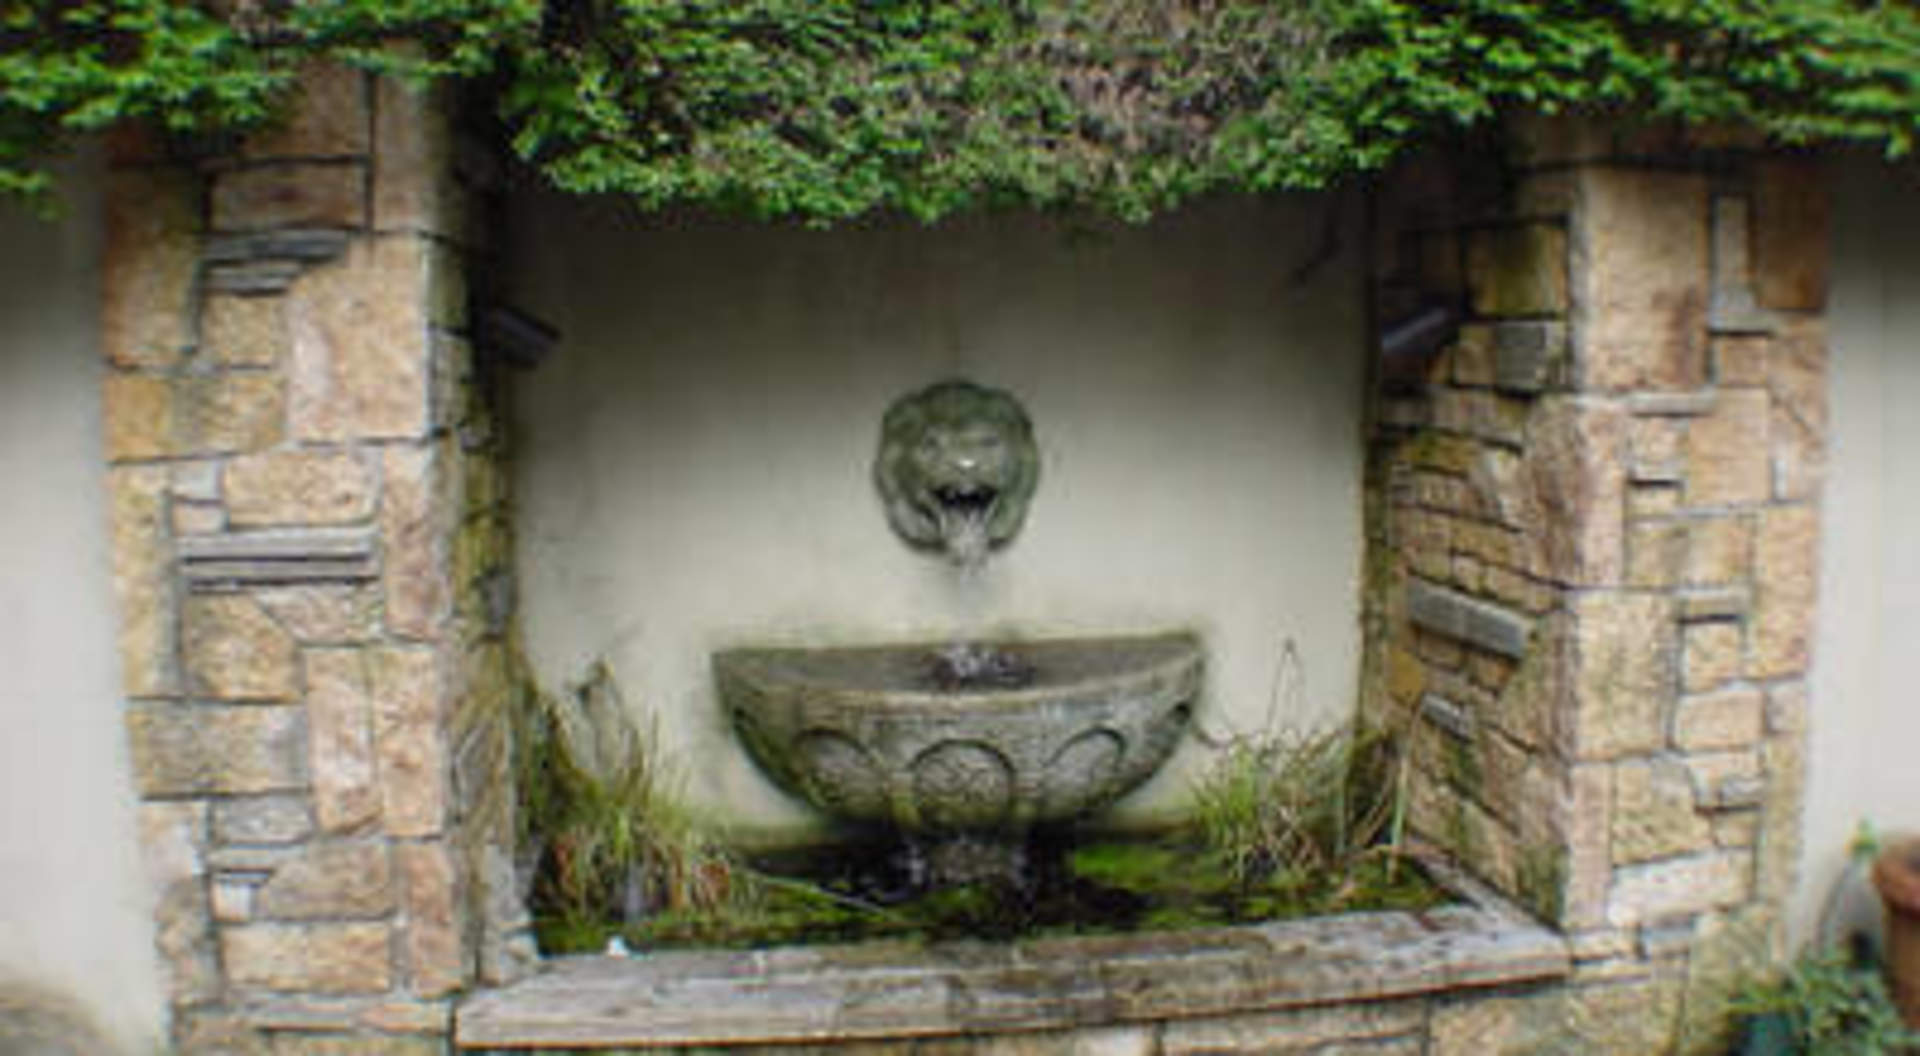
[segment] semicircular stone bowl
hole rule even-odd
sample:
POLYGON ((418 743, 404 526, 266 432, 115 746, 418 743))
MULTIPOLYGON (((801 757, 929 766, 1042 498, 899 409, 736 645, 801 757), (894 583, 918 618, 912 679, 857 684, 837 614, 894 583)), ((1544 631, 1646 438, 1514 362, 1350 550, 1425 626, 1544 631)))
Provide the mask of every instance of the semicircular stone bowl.
POLYGON ((941 688, 928 673, 942 646, 930 644, 814 649, 739 649, 715 653, 712 662, 720 700, 749 754, 776 783, 813 806, 844 821, 894 826, 910 835, 967 834, 1007 840, 1037 825, 1066 821, 1098 811, 1149 778, 1172 754, 1188 724, 1202 680, 1203 652, 1198 639, 1187 633, 1152 636, 1045 640, 995 644, 1029 675, 1018 686, 941 688))

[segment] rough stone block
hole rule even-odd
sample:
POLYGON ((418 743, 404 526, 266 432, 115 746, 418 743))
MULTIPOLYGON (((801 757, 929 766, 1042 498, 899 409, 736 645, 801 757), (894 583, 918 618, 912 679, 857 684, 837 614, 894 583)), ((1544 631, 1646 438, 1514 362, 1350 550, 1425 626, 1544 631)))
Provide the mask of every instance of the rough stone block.
POLYGON ((1428 693, 1421 695, 1419 702, 1421 716, 1433 726, 1459 740, 1472 742, 1477 734, 1476 723, 1472 714, 1468 709, 1438 694, 1428 693))
POLYGON ((226 171, 215 177, 211 201, 212 226, 219 231, 242 231, 281 227, 316 227, 357 228, 366 225, 366 165, 359 161, 329 161, 263 165, 226 171))
POLYGON ((1494 327, 1494 385, 1501 390, 1522 393, 1537 393, 1564 383, 1567 354, 1567 333, 1565 324, 1560 321, 1503 321, 1494 327))
MULTIPOLYGON (((260 604, 303 645, 345 645, 366 642, 378 636, 380 628, 380 591, 373 586, 313 583, 260 590, 255 595, 260 604)), ((369 568, 369 575, 378 570, 369 568)))
POLYGON ((1634 416, 1629 423, 1629 450, 1633 468, 1631 474, 1635 481, 1665 482, 1683 479, 1684 466, 1683 449, 1686 429, 1684 421, 1665 416, 1634 416))
POLYGON ((168 998, 176 1007, 214 1000, 222 990, 222 979, 217 959, 207 886, 201 878, 191 878, 156 886, 153 912, 155 949, 158 954, 168 998))
POLYGON ((1774 498, 1785 500, 1814 499, 1824 472, 1829 419, 1826 395, 1828 354, 1824 328, 1816 321, 1796 320, 1773 344, 1769 353, 1767 386, 1771 401, 1770 435, 1774 498))
POLYGON ((1484 323, 1468 323, 1460 326, 1455 342, 1450 351, 1451 379, 1457 385, 1476 387, 1492 387, 1496 376, 1496 360, 1494 331, 1492 325, 1484 323))
POLYGON ((1562 225, 1551 223, 1534 223, 1470 232, 1467 243, 1467 278, 1472 309, 1478 315, 1493 317, 1555 315, 1566 311, 1568 304, 1567 235, 1562 225))
POLYGON ((1753 809, 1730 809, 1714 815, 1712 821, 1717 846, 1729 849, 1754 849, 1759 839, 1761 812, 1753 809))
POLYGON ((1715 693, 1682 698, 1676 710, 1674 726, 1674 744, 1683 750, 1697 751, 1751 747, 1759 742, 1763 729, 1764 703, 1759 690, 1741 688, 1715 693))
POLYGON ((1626 416, 1618 407, 1603 401, 1566 397, 1543 398, 1527 428, 1526 463, 1529 496, 1523 520, 1532 554, 1529 571, 1543 578, 1572 585, 1599 586, 1619 583, 1623 570, 1626 416))
POLYGON ((164 467, 115 467, 107 475, 112 551, 113 589, 117 612, 117 649, 122 687, 129 697, 160 697, 179 691, 174 662, 176 644, 173 579, 170 573, 166 492, 168 476, 164 467))
POLYGON ((1673 982, 1644 978, 1580 987, 1561 987, 1524 995, 1462 995, 1435 1004, 1427 1056, 1487 1056, 1494 1053, 1580 1054, 1584 1056, 1640 1056, 1666 1050, 1679 1013, 1679 988, 1673 982))
POLYGON ((283 302, 279 298, 216 295, 206 297, 201 312, 201 351, 212 361, 231 366, 271 367, 277 365, 288 352, 289 342, 283 302))
POLYGON ((1692 856, 1616 869, 1608 910, 1609 923, 1622 927, 1733 906, 1748 898, 1752 890, 1753 855, 1736 850, 1715 850, 1692 856))
POLYGON ((1529 401, 1490 391, 1445 387, 1433 389, 1429 394, 1433 424, 1436 428, 1510 446, 1521 445, 1531 407, 1529 401))
POLYGON ((1517 527, 1522 523, 1526 508, 1526 480, 1523 460, 1515 452, 1485 446, 1470 463, 1467 470, 1467 481, 1475 505, 1485 516, 1502 524, 1517 527))
POLYGON ((298 842, 307 838, 313 830, 313 818, 306 798, 302 796, 270 795, 218 800, 212 806, 212 826, 215 839, 222 844, 257 844, 280 845, 298 842))
POLYGON ((284 426, 283 391, 278 377, 262 373, 233 373, 169 378, 140 375, 110 375, 104 387, 108 456, 115 460, 135 460, 180 455, 216 454, 264 448, 278 442, 284 426))
POLYGON ((1766 393, 1752 390, 1732 390, 1720 393, 1713 413, 1692 421, 1687 437, 1687 471, 1686 500, 1691 506, 1706 507, 1761 503, 1770 497, 1772 486, 1768 455, 1769 405, 1766 393))
POLYGON ((1485 590, 1499 602, 1529 613, 1537 617, 1551 610, 1557 603, 1558 591, 1549 585, 1543 584, 1509 568, 1489 566, 1485 574, 1485 590))
POLYGON ((184 664, 190 689, 195 694, 223 700, 286 700, 298 694, 296 648, 292 639, 252 598, 242 595, 197 595, 188 597, 182 607, 184 664))
POLYGON ((1716 335, 1709 344, 1713 363, 1713 378, 1722 387, 1758 387, 1766 385, 1771 338, 1758 335, 1743 334, 1739 335, 1716 335))
POLYGON ((1757 895, 1776 902, 1787 898, 1794 889, 1801 849, 1801 811, 1805 796, 1806 754, 1804 733, 1785 733, 1768 738, 1763 748, 1762 765, 1766 780, 1755 847, 1757 895))
POLYGON ((136 784, 144 796, 157 797, 216 793, 245 794, 300 789, 306 781, 304 726, 297 708, 265 706, 144 705, 129 709, 127 723, 136 784))
POLYGON ((1684 692, 1695 693, 1715 688, 1740 676, 1744 663, 1744 641, 1740 626, 1730 621, 1714 621, 1687 625, 1682 629, 1683 647, 1682 683, 1684 692))
POLYGON ((336 158, 366 154, 369 149, 369 105, 368 76, 360 70, 337 64, 315 62, 305 65, 298 74, 298 90, 289 94, 289 106, 269 125, 248 135, 241 145, 241 153, 247 158, 336 158))
POLYGON ((1682 757, 1693 784, 1696 801, 1703 810, 1741 809, 1758 803, 1730 802, 1725 794, 1729 791, 1737 793, 1747 785, 1756 783, 1764 787, 1758 749, 1749 749, 1695 753, 1682 757))
POLYGON ((1167 1056, 1197 1056, 1204 1053, 1256 1053, 1297 1054, 1329 1052, 1377 1052, 1371 1043, 1420 1032, 1425 1026, 1426 1008, 1421 1001, 1397 1001, 1287 1010, 1237 1016, 1173 1021, 1163 1031, 1160 1052, 1167 1056))
POLYGON ((1685 523, 1675 519, 1649 518, 1632 521, 1627 528, 1627 560, 1625 581, 1628 586, 1662 588, 1675 585, 1680 579, 1687 551, 1688 529, 1685 523))
POLYGON ((1569 768, 1570 795, 1566 813, 1567 872, 1561 924, 1567 927, 1595 927, 1604 924, 1613 866, 1611 847, 1614 767, 1607 763, 1590 763, 1569 768))
POLYGON ((1684 1006, 1685 1012, 1678 1038, 1683 1052, 1729 1052, 1737 1019, 1731 1007, 1734 996, 1762 971, 1778 963, 1785 951, 1775 911, 1764 907, 1750 907, 1726 913, 1713 913, 1702 918, 1690 947, 1684 1006))
POLYGON ((1387 687, 1389 695, 1395 700, 1404 704, 1411 704, 1418 699, 1426 684, 1426 670, 1419 657, 1399 643, 1393 643, 1388 646, 1387 661, 1387 687))
POLYGON ((1743 516, 1695 518, 1689 521, 1687 551, 1683 579, 1690 586, 1710 586, 1745 583, 1751 575, 1752 561, 1753 520, 1743 516))
POLYGON ((223 476, 229 519, 242 528, 304 524, 315 525, 348 523, 369 517, 373 509, 374 485, 366 465, 355 454, 300 451, 282 451, 239 457, 228 462, 223 476))
POLYGON ((1466 473, 1482 449, 1480 444, 1465 436, 1430 431, 1421 434, 1401 447, 1397 453, 1413 466, 1445 474, 1458 476, 1466 473))
POLYGON ((1630 864, 1707 850, 1714 846, 1711 826, 1695 809, 1695 790, 1687 768, 1669 759, 1655 758, 1620 763, 1615 772, 1611 847, 1615 863, 1630 864))
POLYGON ((432 448, 393 448, 385 451, 383 476, 385 484, 380 514, 387 565, 385 581, 387 628, 396 635, 417 639, 432 639, 446 618, 451 594, 445 548, 450 527, 439 499, 445 492, 445 482, 439 459, 432 448))
POLYGON ((171 384, 167 378, 155 375, 116 373, 109 373, 103 382, 102 396, 106 451, 110 461, 121 462, 161 458, 173 453, 172 438, 173 405, 171 384))
POLYGON ((1755 602, 1752 676, 1759 678, 1787 677, 1806 670, 1809 659, 1812 618, 1817 588, 1818 512, 1813 506, 1786 506, 1767 509, 1760 516, 1755 549, 1755 602))
POLYGON ((377 816, 381 807, 373 742, 373 708, 364 652, 352 649, 312 649, 305 652, 309 738, 309 765, 313 780, 313 800, 316 820, 322 831, 339 832, 358 828, 377 816))
POLYGON ((1582 347, 1576 350, 1581 380, 1589 388, 1601 390, 1660 389, 1689 391, 1705 381, 1706 314, 1708 307, 1708 200, 1706 179, 1698 174, 1589 166, 1578 174, 1582 207, 1576 214, 1575 330, 1582 335, 1582 347))
POLYGON ((137 829, 146 877, 158 891, 179 881, 200 879, 206 872, 205 858, 209 841, 207 804, 199 802, 143 802, 137 805, 137 829))
POLYGON ((1637 481, 1627 490, 1627 510, 1629 518, 1646 518, 1670 515, 1680 510, 1680 488, 1677 483, 1685 478, 1683 470, 1676 469, 1660 473, 1656 479, 1643 482, 1637 481))
POLYGON ((369 651, 369 683, 374 699, 374 729, 383 817, 387 833, 405 838, 439 835, 447 822, 449 769, 440 687, 439 657, 433 650, 422 648, 388 648, 369 651))
POLYGON ((172 530, 176 537, 217 534, 225 531, 227 526, 224 507, 218 504, 193 502, 176 498, 170 508, 170 519, 172 530))
POLYGON ((238 876, 222 875, 213 880, 210 887, 209 898, 213 920, 220 923, 243 923, 252 919, 254 912, 254 904, 259 885, 258 880, 250 875, 238 876))
POLYGON ((1768 690, 1766 709, 1766 729, 1770 736, 1793 735, 1804 735, 1806 731, 1807 703, 1807 688, 1804 682, 1791 682, 1774 686, 1768 690))
POLYGON ((266 1056, 444 1056, 447 1050, 445 1043, 439 1038, 368 1033, 323 1034, 304 1032, 274 1032, 266 1056))
POLYGON ((1826 303, 1830 249, 1831 208, 1820 166, 1815 162, 1775 157, 1756 165, 1753 200, 1753 258, 1755 287, 1760 303, 1767 308, 1797 311, 1819 311, 1826 303))
POLYGON ((192 342, 189 311, 198 265, 199 218, 197 181, 190 173, 174 169, 144 167, 110 172, 104 194, 105 248, 102 254, 101 342, 108 362, 119 367, 166 367, 177 363, 192 342))
POLYGON ((1715 620, 1738 621, 1746 616, 1751 606, 1750 590, 1743 586, 1696 589, 1686 590, 1677 595, 1679 606, 1679 618, 1684 622, 1715 620))
POLYGON ((288 325, 292 336, 290 414, 294 437, 306 442, 423 437, 428 431, 429 338, 426 311, 428 264, 423 241, 409 236, 354 240, 342 260, 315 269, 296 282, 287 295, 288 325))
POLYGON ((1408 582, 1407 606, 1410 619, 1418 626, 1505 656, 1517 658, 1525 655, 1532 628, 1530 619, 1499 606, 1417 580, 1408 582))
POLYGON ((1770 333, 1776 322, 1776 314, 1760 306, 1754 287, 1751 267, 1749 202, 1746 197, 1738 195, 1717 195, 1712 204, 1713 270, 1711 315, 1709 325, 1717 333, 1770 333))
POLYGON ((401 844, 393 849, 405 893, 405 929, 403 938, 412 993, 433 998, 456 990, 467 981, 457 872, 451 852, 445 843, 401 844))
POLYGON ((337 924, 254 924, 224 928, 220 934, 222 959, 232 982, 235 986, 315 993, 355 993, 382 992, 391 988, 390 939, 388 925, 380 923, 345 923, 337 924))
POLYGON ((327 842, 305 844, 299 855, 276 869, 259 891, 255 906, 258 917, 279 920, 307 920, 328 918, 365 919, 382 917, 391 912, 397 903, 390 853, 385 843, 365 841, 327 842))
POLYGON ((394 78, 376 78, 375 147, 372 194, 373 220, 376 230, 422 232, 463 240, 479 234, 468 229, 466 194, 454 179, 453 140, 444 91, 416 88, 394 78))
POLYGON ((1603 759, 1654 750, 1666 743, 1666 718, 1675 684, 1671 601, 1663 596, 1594 591, 1571 598, 1573 624, 1569 651, 1572 731, 1577 759, 1603 759))

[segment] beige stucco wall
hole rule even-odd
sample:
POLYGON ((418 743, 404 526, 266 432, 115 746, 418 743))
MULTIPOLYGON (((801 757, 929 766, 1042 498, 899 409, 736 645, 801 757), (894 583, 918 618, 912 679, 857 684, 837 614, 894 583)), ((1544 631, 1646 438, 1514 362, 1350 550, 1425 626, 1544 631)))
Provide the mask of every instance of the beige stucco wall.
POLYGON ((0 985, 22 981, 63 992, 87 1005, 101 1026, 138 1052, 150 1050, 162 1013, 152 952, 150 909, 140 869, 116 675, 103 483, 95 315, 98 304, 97 182, 89 169, 75 168, 66 180, 67 217, 59 223, 40 222, 11 203, 0 203, 0 489, 9 511, 0 521, 0 795, 0 985))
MULTIPOLYGON (((971 626, 1029 635, 1198 629, 1211 651, 1203 723, 1216 734, 1259 726, 1277 696, 1284 721, 1307 725, 1351 712, 1357 675, 1363 329, 1357 226, 1319 261, 1329 198, 1204 204, 1144 229, 1081 227, 1023 216, 972 219, 932 230, 888 224, 828 233, 701 220, 642 220, 617 209, 544 200, 523 203, 514 220, 511 296, 563 331, 557 355, 516 384, 517 527, 526 635, 538 677, 554 687, 604 655, 633 703, 657 715, 697 798, 749 821, 790 823, 801 817, 755 773, 722 727, 709 687, 708 654, 730 644, 941 639, 971 626), (868 478, 881 415, 896 396, 954 374, 1013 390, 1032 414, 1044 460, 1039 490, 1023 534, 991 561, 978 596, 969 598, 943 562, 910 550, 891 534, 868 478)), ((1184 794, 1186 778, 1169 773, 1135 805, 1166 805, 1184 794)), ((1202 753, 1190 743, 1174 769, 1184 773, 1202 753)))
POLYGON ((1920 830, 1920 621, 1920 170, 1865 161, 1837 167, 1836 220, 1831 325, 1831 460, 1826 488, 1803 864, 1793 919, 1795 936, 1809 938, 1838 883, 1834 930, 1876 920, 1877 905, 1856 874, 1843 881, 1850 838, 1862 819, 1884 832, 1920 830))

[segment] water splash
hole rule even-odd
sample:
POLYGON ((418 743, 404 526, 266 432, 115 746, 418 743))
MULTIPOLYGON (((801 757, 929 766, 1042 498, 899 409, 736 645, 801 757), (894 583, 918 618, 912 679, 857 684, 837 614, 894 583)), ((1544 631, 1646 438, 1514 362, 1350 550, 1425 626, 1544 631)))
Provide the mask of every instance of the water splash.
POLYGON ((975 641, 959 640, 933 653, 930 678, 935 687, 944 690, 966 689, 1019 688, 1031 683, 1035 672, 1032 663, 1012 651, 975 641))
POLYGON ((976 575, 988 556, 990 541, 988 527, 991 505, 943 505, 938 508, 939 530, 941 540, 948 559, 962 571, 963 576, 976 575))
MULTIPOLYGON (((964 626, 975 629, 985 623, 985 564, 990 552, 989 524, 992 503, 943 505, 939 512, 939 529, 944 550, 955 571, 955 586, 964 626)), ((933 654, 929 677, 933 685, 943 690, 999 688, 1018 688, 1032 681, 1033 665, 1011 653, 963 634, 933 654)))

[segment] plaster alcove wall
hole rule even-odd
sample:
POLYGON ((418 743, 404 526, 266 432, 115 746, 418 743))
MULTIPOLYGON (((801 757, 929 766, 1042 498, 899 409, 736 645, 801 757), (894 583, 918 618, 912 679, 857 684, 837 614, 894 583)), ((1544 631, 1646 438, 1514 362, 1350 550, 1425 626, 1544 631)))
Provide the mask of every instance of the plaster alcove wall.
POLYGON ((63 215, 56 221, 39 220, 15 203, 0 203, 0 486, 10 510, 0 521, 0 775, 0 949, 0 1049, 7 1045, 8 986, 22 984, 71 999, 127 1051, 147 1051, 161 1034, 161 1008, 149 901, 138 848, 115 661, 106 496, 102 473, 97 310, 100 278, 99 174, 95 167, 74 162, 60 170, 63 215))
POLYGON ((1861 877, 1846 877, 1848 844, 1862 820, 1884 833, 1920 831, 1920 770, 1909 756, 1920 735, 1914 689, 1920 678, 1920 515, 1920 415, 1920 215, 1920 170, 1909 164, 1893 168, 1878 159, 1856 159, 1833 168, 1836 215, 1830 321, 1831 345, 1830 447, 1824 511, 1810 750, 1801 876, 1792 915, 1797 937, 1813 938, 1830 901, 1835 907, 1831 928, 1875 924, 1880 907, 1861 877))
MULTIPOLYGON (((687 773, 690 795, 744 827, 797 825, 805 817, 760 778, 724 729, 710 691, 709 653, 730 645, 942 639, 971 627, 1033 635, 1198 629, 1211 651, 1201 725, 1216 735, 1257 727, 1272 714, 1299 726, 1346 717, 1354 706, 1358 647, 1364 322, 1358 224, 1343 222, 1327 240, 1336 199, 1304 196, 1205 202, 1144 227, 1081 225, 1022 214, 968 218, 931 228, 885 221, 828 232, 689 217, 645 217, 617 205, 529 196, 514 207, 508 287, 512 298, 563 333, 555 356, 515 382, 516 533, 526 639, 537 679, 551 689, 605 657, 631 705, 656 717, 662 742, 687 773), (1012 390, 1033 416, 1044 462, 1039 489, 1023 533, 994 557, 971 595, 939 559, 911 551, 890 533, 868 477, 882 412, 898 395, 953 375, 1012 390)), ((1200 753, 1192 745, 1128 807, 1135 815, 1179 803, 1200 753)))

